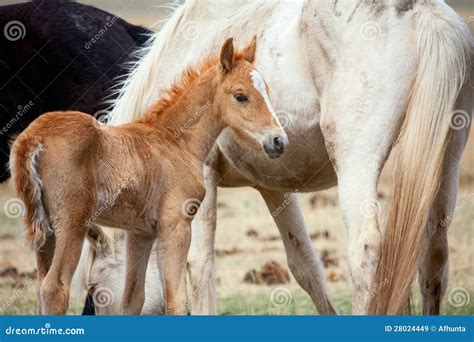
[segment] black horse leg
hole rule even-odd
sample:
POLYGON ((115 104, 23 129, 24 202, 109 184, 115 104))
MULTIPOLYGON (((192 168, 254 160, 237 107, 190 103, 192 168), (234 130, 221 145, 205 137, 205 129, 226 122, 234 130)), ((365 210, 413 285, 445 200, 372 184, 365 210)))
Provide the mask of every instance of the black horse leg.
POLYGON ((82 315, 95 315, 95 308, 92 295, 88 293, 86 298, 85 303, 83 310, 82 315))

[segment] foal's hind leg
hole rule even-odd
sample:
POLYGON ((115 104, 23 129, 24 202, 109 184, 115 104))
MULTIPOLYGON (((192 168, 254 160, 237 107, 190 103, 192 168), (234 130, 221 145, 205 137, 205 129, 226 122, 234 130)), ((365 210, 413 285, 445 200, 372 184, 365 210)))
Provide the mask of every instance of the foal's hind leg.
POLYGON ((69 300, 70 284, 80 258, 82 246, 87 230, 84 218, 74 220, 72 216, 64 219, 58 224, 54 225, 55 229, 56 241, 52 263, 50 268, 43 280, 40 289, 42 313, 46 315, 62 315, 67 312, 69 300))
POLYGON ((122 300, 122 312, 126 315, 138 315, 140 314, 145 301, 145 286, 146 272, 150 254, 154 239, 155 238, 145 237, 141 235, 128 233, 127 236, 127 257, 126 272, 125 287, 122 300))
POLYGON ((44 244, 36 250, 37 270, 37 294, 38 306, 39 314, 42 314, 42 307, 40 291, 43 280, 50 268, 54 254, 55 242, 55 234, 46 235, 46 239, 44 244))
POLYGON ((281 235, 286 250, 288 266, 297 281, 305 290, 309 294, 320 314, 325 315, 332 315, 337 314, 336 308, 329 297, 326 288, 324 271, 319 257, 315 252, 310 238, 305 226, 303 216, 296 195, 293 194, 294 197, 285 197, 283 193, 263 189, 259 189, 276 223, 281 235))

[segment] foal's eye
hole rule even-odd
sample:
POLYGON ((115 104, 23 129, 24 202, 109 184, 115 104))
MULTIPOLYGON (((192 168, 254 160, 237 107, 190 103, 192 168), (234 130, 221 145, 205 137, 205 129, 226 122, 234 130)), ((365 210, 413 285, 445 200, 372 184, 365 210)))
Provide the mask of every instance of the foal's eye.
POLYGON ((241 93, 236 93, 238 94, 234 94, 234 98, 239 102, 244 102, 248 101, 247 95, 246 97, 245 95, 241 93))

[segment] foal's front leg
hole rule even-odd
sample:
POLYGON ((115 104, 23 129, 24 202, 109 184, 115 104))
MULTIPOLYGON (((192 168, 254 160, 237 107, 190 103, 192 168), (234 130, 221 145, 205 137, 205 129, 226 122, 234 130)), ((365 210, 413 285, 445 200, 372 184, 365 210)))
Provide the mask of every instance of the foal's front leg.
POLYGON ((158 249, 159 249, 160 269, 162 273, 163 281, 165 292, 165 311, 167 315, 187 315, 186 277, 187 265, 187 256, 190 245, 191 235, 191 223, 189 218, 180 218, 173 222, 169 221, 160 231, 158 249))
POLYGON ((126 276, 125 281, 125 287, 122 300, 122 313, 125 315, 138 315, 140 314, 145 301, 145 285, 146 271, 152 246, 155 238, 146 237, 141 235, 128 233, 126 242, 127 246, 126 276))

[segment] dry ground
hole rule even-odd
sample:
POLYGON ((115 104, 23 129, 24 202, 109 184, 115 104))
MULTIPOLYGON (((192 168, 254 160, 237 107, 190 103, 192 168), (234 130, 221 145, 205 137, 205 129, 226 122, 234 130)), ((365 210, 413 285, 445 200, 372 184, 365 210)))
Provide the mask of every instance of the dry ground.
MULTIPOLYGON (((302 290, 291 275, 289 283, 273 285, 250 284, 243 281, 247 273, 253 269, 257 270, 267 262, 274 261, 287 269, 283 245, 271 217, 258 193, 249 187, 236 189, 220 189, 219 194, 217 243, 218 281, 217 287, 219 310, 221 314, 315 314, 314 307, 308 295, 302 290)), ((350 313, 351 288, 347 265, 347 242, 346 233, 337 204, 337 189, 335 188, 316 194, 299 194, 299 200, 302 205, 309 232, 312 236, 314 246, 321 254, 326 265, 325 269, 328 281, 329 292, 343 314, 350 313)), ((459 288, 468 294, 465 305, 458 306, 456 296, 446 297, 443 303, 443 314, 474 314, 474 304, 470 298, 474 295, 472 251, 474 208, 474 177, 472 173, 474 163, 473 146, 472 141, 468 147, 462 163, 461 186, 454 221, 449 233, 450 247, 450 277, 448 289, 455 290, 459 288)), ((34 280, 35 261, 32 251, 25 247, 22 237, 23 228, 19 219, 9 218, 0 210, 0 314, 34 314, 36 302, 34 280)), ((72 297, 70 313, 77 314, 81 312, 84 294, 76 295, 72 297)), ((15 195, 3 184, 0 194, 0 208, 15 195)), ((384 176, 379 191, 384 199, 388 194, 390 176, 384 176)), ((420 306, 419 296, 414 294, 415 309, 418 313, 420 306)))

